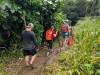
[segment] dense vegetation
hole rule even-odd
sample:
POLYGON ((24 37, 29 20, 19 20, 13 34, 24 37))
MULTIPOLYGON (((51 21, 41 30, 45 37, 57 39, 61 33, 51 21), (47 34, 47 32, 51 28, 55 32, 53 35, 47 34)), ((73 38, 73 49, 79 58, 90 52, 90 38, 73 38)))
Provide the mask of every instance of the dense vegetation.
POLYGON ((97 19, 93 18, 87 18, 83 19, 79 21, 78 22, 74 28, 73 33, 74 31, 74 44, 72 48, 68 49, 64 52, 60 53, 56 62, 54 62, 54 64, 49 65, 43 70, 43 74, 41 75, 99 75, 100 73, 100 18, 97 19))
POLYGON ((56 27, 60 27, 58 25, 60 25, 62 21, 63 17, 63 15, 60 11, 60 6, 61 8, 62 3, 61 1, 51 0, 32 0, 34 1, 26 0, 1 0, 0 5, 1 3, 0 8, 0 34, 1 32, 0 37, 0 46, 4 46, 4 47, 8 48, 12 46, 12 43, 16 44, 20 41, 18 41, 20 39, 20 34, 24 28, 24 26, 28 24, 30 22, 32 22, 35 26, 34 30, 37 36, 39 36, 42 31, 48 27, 50 27, 52 25, 57 25, 56 27), (16 41, 14 40, 18 40, 16 41))
POLYGON ((50 67, 46 69, 45 74, 45 75, 49 75, 52 71, 52 75, 60 75, 69 74, 71 75, 71 73, 74 75, 74 74, 87 75, 98 75, 98 74, 100 71, 98 70, 99 62, 100 56, 99 58, 100 52, 99 53, 100 47, 99 48, 100 40, 100 35, 99 37, 100 31, 100 21, 99 23, 100 19, 96 16, 100 16, 100 0, 0 0, 0 75, 6 75, 6 74, 3 68, 7 62, 15 58, 19 58, 22 57, 22 51, 21 53, 22 47, 20 40, 20 35, 24 28, 24 26, 31 22, 32 23, 35 25, 34 30, 38 38, 38 42, 40 46, 41 37, 40 39, 41 32, 52 25, 54 25, 58 32, 62 22, 64 19, 68 19, 71 21, 71 25, 75 25, 73 32, 74 32, 74 37, 75 43, 71 49, 63 53, 61 53, 56 64, 50 65, 50 67), (85 17, 88 16, 92 18, 87 18, 83 19, 82 17, 85 17), (77 22, 78 20, 78 24, 77 22))
POLYGON ((0 0, 0 47, 4 47, 8 49, 9 48, 12 46, 12 43, 17 44, 20 40, 20 36, 19 36, 21 32, 24 28, 24 26, 28 24, 30 22, 34 23, 35 27, 34 29, 37 34, 35 35, 39 36, 43 29, 45 29, 44 30, 52 25, 54 25, 59 31, 59 27, 63 20, 67 18, 68 19, 72 21, 71 25, 75 25, 75 24, 81 17, 90 16, 99 16, 100 14, 100 0, 0 0))
POLYGON ((18 59, 22 57, 23 57, 22 54, 22 46, 20 40, 20 35, 24 28, 24 26, 31 22, 32 23, 34 24, 34 32, 35 32, 38 39, 38 44, 40 44, 41 40, 40 35, 41 37, 41 33, 43 30, 44 29, 51 26, 52 25, 54 25, 57 30, 60 30, 58 29, 64 18, 64 16, 62 12, 59 11, 61 11, 62 1, 54 0, 0 0, 0 74, 2 75, 6 75, 7 73, 5 71, 4 66, 6 66, 7 62, 9 62, 11 60, 16 59, 14 58, 18 59))
POLYGON ((78 21, 81 17, 90 16, 100 16, 100 0, 65 0, 63 8, 64 13, 65 13, 67 18, 71 20, 72 20, 72 25, 77 22, 77 19, 78 21))

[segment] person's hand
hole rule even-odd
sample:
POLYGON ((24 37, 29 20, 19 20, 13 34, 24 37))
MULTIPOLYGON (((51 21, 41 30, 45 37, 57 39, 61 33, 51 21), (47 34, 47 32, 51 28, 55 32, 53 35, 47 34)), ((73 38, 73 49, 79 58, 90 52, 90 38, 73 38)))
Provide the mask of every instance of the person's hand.
POLYGON ((38 49, 38 46, 36 45, 35 44, 34 49, 38 49))

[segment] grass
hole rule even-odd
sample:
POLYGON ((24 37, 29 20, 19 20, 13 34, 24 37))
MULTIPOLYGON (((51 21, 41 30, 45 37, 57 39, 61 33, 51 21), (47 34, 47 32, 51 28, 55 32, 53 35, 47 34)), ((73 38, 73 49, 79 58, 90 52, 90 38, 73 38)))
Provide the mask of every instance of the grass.
POLYGON ((6 66, 11 64, 8 63, 10 62, 13 62, 15 60, 20 60, 18 59, 23 57, 22 52, 22 50, 14 46, 11 46, 13 47, 7 50, 2 50, 0 53, 0 75, 13 75, 7 71, 6 70, 6 66))
POLYGON ((44 75, 100 75, 100 64, 99 66, 100 60, 99 62, 100 58, 100 40, 99 42, 100 38, 100 18, 96 19, 98 18, 84 18, 84 20, 80 20, 76 25, 74 28, 73 33, 74 37, 73 37, 75 41, 74 40, 74 45, 68 50, 64 52, 59 54, 57 62, 54 62, 55 65, 49 65, 49 68, 44 69, 43 74, 44 75))
MULTIPOLYGON (((96 19, 98 18, 84 18, 84 20, 80 20, 73 29, 74 41, 74 45, 68 50, 59 54, 57 61, 52 64, 45 67, 43 69, 41 72, 41 75, 100 75, 100 63, 99 65, 100 61, 100 18, 96 19)), ((22 57, 22 53, 21 50, 16 47, 15 46, 17 45, 13 46, 12 47, 10 51, 2 51, 0 55, 0 75, 11 75, 11 74, 5 71, 5 67, 10 60, 17 59, 21 57, 22 57)), ((56 43, 58 41, 57 39, 56 43)), ((56 45, 55 42, 54 45, 56 45)))

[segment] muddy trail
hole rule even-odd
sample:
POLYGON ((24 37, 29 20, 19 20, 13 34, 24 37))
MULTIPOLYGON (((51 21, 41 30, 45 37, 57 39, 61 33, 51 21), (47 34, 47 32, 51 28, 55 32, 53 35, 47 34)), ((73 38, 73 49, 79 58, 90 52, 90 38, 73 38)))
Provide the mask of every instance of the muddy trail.
POLYGON ((41 75, 41 71, 43 68, 44 67, 47 65, 52 64, 55 60, 57 58, 57 54, 65 49, 63 48, 59 47, 61 48, 57 48, 53 49, 53 51, 49 56, 45 55, 47 54, 47 49, 43 49, 38 52, 37 57, 33 65, 34 68, 31 70, 27 70, 29 69, 25 68, 25 64, 23 59, 16 61, 12 62, 15 63, 13 65, 9 65, 7 69, 7 71, 11 72, 12 74, 13 75, 41 75))

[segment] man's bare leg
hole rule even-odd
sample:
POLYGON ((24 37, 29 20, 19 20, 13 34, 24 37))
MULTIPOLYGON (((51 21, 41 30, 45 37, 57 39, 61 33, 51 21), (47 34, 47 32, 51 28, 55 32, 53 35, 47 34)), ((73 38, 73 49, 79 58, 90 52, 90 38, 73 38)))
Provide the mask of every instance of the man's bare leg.
POLYGON ((25 62, 26 66, 27 66, 31 65, 29 64, 30 58, 30 56, 25 56, 25 62))
POLYGON ((66 45, 66 39, 64 39, 63 43, 63 47, 67 46, 66 45))
POLYGON ((36 55, 32 56, 31 57, 30 62, 31 66, 35 60, 36 56, 36 55))

